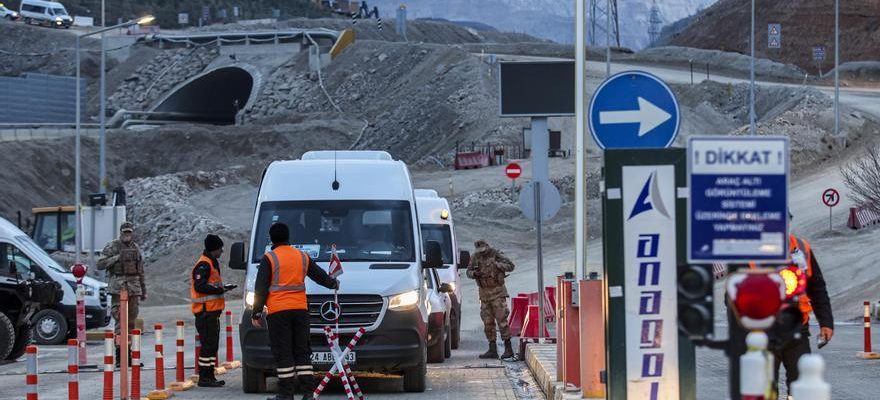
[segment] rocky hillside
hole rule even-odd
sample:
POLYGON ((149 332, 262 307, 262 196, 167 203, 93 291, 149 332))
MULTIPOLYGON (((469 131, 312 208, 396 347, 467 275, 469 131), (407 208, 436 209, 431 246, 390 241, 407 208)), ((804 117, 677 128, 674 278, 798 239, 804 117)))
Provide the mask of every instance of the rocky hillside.
MULTIPOLYGON (((834 19, 832 2, 815 0, 794 0, 782 2, 776 1, 758 2, 756 25, 756 53, 758 57, 797 65, 813 74, 819 72, 819 65, 813 61, 812 47, 823 46, 826 50, 826 58, 822 71, 827 73, 833 64, 834 19), (782 49, 767 49, 767 23, 780 23, 782 27, 782 49)), ((749 52, 750 0, 721 0, 691 21, 690 25, 682 31, 672 35, 671 44, 681 46, 745 53, 749 52)), ((880 0, 855 0, 840 3, 841 61, 863 61, 880 59, 880 49, 876 45, 880 37, 880 0)))

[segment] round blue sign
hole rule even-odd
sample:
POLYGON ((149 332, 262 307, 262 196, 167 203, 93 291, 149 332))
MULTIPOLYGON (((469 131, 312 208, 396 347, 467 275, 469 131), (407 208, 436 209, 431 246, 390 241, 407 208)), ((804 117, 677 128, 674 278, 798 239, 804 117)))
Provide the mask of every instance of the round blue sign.
POLYGON ((668 148, 674 141, 678 133, 680 121, 679 106, 670 88, 659 78, 649 73, 638 71, 627 71, 611 76, 597 89, 591 100, 589 110, 589 125, 593 138, 602 149, 626 148, 668 148))

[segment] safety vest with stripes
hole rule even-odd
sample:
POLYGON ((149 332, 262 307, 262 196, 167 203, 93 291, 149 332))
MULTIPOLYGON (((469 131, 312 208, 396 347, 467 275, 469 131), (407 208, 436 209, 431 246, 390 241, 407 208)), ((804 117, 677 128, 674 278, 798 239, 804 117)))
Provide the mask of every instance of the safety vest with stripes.
MULTIPOLYGON (((196 291, 194 279, 191 283, 191 307, 193 314, 197 314, 203 311, 211 312, 216 311, 223 311, 225 307, 224 295, 220 294, 207 294, 196 291)), ((218 270, 214 268, 213 261, 207 256, 203 254, 196 263, 192 272, 194 273, 199 264, 206 263, 209 267, 208 283, 219 287, 223 286, 221 276, 218 270)))
MULTIPOLYGON (((812 259, 812 253, 810 245, 807 241, 799 238, 792 234, 791 233, 789 239, 790 243, 789 246, 791 254, 793 255, 800 251, 803 255, 805 261, 804 265, 798 265, 808 280, 812 277, 813 272, 812 259)), ((805 292, 799 296, 799 309, 803 315, 803 323, 806 324, 809 322, 809 315, 813 310, 809 296, 805 292)), ((752 269, 757 268, 757 264, 751 261, 749 265, 752 269)))
POLYGON ((287 310, 308 310, 308 305, 305 287, 305 280, 309 264, 309 259, 307 254, 289 245, 282 245, 266 253, 269 264, 271 276, 269 291, 266 302, 269 314, 287 310))

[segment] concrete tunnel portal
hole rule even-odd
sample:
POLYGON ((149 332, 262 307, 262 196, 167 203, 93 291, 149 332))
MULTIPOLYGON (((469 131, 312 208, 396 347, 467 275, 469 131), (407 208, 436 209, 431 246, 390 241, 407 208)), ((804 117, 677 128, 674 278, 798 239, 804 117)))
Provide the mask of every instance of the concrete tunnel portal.
POLYGON ((153 116, 151 119, 171 121, 182 121, 223 125, 230 125, 235 124, 237 112, 245 108, 252 96, 254 89, 254 76, 245 69, 238 67, 221 67, 195 77, 178 86, 152 110, 156 112, 166 112, 170 114, 153 116))

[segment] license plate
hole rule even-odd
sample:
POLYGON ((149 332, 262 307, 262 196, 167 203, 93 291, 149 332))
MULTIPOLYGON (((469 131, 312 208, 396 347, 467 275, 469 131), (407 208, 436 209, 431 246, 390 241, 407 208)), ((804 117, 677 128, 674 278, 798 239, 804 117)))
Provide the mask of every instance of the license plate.
MULTIPOLYGON (((311 359, 312 363, 319 364, 332 364, 336 361, 331 352, 312 352, 311 359)), ((356 361, 356 352, 349 352, 346 357, 346 362, 353 365, 356 361)))

